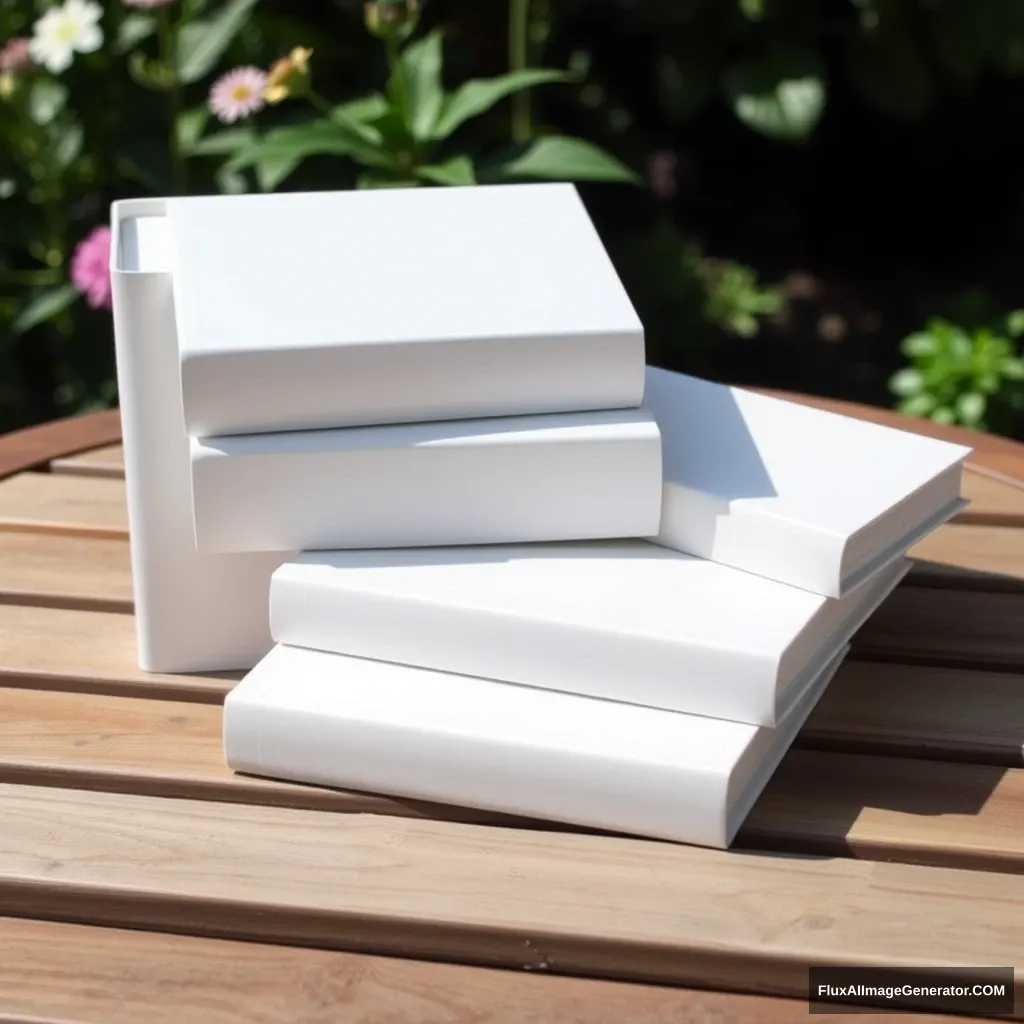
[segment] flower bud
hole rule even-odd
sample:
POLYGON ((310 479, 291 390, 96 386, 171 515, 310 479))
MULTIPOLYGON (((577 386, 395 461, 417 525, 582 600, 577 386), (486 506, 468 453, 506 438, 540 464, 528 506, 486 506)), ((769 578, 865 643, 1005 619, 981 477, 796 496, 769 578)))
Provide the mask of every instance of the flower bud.
POLYGON ((378 38, 385 39, 393 38, 405 39, 416 29, 420 14, 420 0, 368 0, 364 8, 365 25, 370 33, 378 38))
POLYGON ((276 104, 291 96, 302 95, 307 89, 310 77, 309 60, 313 52, 311 48, 295 47, 288 56, 279 59, 270 68, 264 90, 264 99, 271 104, 276 104))

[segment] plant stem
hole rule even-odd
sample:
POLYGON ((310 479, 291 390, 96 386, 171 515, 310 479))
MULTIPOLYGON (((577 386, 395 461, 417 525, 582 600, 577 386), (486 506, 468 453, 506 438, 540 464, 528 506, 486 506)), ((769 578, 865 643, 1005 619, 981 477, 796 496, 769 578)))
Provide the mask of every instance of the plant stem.
POLYGON ((388 34, 385 41, 389 71, 394 90, 394 100, 402 121, 411 132, 412 129, 407 88, 403 69, 401 64, 399 44, 395 34, 388 34))
MULTIPOLYGON (((528 65, 530 0, 509 0, 508 55, 509 71, 514 72, 525 70, 528 65)), ((532 132, 532 122, 531 99, 528 90, 521 90, 511 96, 511 133, 513 142, 522 143, 528 140, 532 132)))
POLYGON ((177 71, 177 38, 179 26, 175 24, 170 13, 170 7, 165 5, 159 9, 161 57, 162 64, 171 69, 171 80, 167 91, 170 121, 168 138, 172 167, 173 194, 184 194, 187 190, 187 170, 179 134, 179 126, 182 109, 182 96, 181 83, 177 71))

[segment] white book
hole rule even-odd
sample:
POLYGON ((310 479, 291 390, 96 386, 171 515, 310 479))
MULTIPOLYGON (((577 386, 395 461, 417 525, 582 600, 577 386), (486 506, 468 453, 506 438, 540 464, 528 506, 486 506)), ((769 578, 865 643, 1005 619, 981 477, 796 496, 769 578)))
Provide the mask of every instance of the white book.
POLYGON ((275 571, 270 588, 271 631, 275 642, 765 726, 783 722, 834 656, 908 570, 907 561, 899 562, 838 601, 638 540, 566 544, 302 553, 275 571))
POLYGON ((270 574, 284 556, 261 554, 210 556, 196 552, 190 493, 189 441, 182 417, 177 340, 165 200, 126 200, 113 204, 111 260, 113 314, 120 413, 122 427, 139 666, 153 672, 204 672, 249 669, 272 648, 266 605, 270 574))
POLYGON ((644 387, 644 329, 574 186, 556 183, 182 198, 167 202, 173 237, 174 299, 180 340, 183 408, 188 433, 201 436, 637 407, 644 387))
POLYGON ((191 458, 196 546, 202 552, 227 552, 484 544, 646 536, 657 531, 661 512, 662 474, 659 433, 651 415, 642 409, 191 439, 191 458))
MULTIPOLYGON (((771 729, 278 645, 228 696, 224 704, 224 749, 227 765, 237 772, 435 802, 717 848, 727 848, 846 653, 843 649, 822 669, 782 727, 771 729)), ((701 679, 704 688, 715 687, 715 678, 701 679)))
POLYGON ((826 596, 839 597, 905 553, 920 539, 965 506, 960 494, 963 463, 972 449, 653 367, 648 369, 644 403, 654 413, 662 432, 665 491, 658 543, 826 596))

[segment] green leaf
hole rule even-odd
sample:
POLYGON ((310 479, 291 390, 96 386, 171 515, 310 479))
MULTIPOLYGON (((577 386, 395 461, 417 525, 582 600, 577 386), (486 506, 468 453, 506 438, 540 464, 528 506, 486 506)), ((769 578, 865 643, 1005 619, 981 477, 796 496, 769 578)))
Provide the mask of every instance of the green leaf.
POLYGON ((344 156, 365 163, 386 167, 391 165, 388 153, 368 147, 364 140, 344 126, 332 121, 320 121, 276 129, 240 149, 228 162, 226 168, 235 172, 251 167, 257 167, 269 161, 271 166, 282 167, 281 161, 288 159, 298 162, 311 156, 324 155, 344 156))
POLYGON ((749 21, 756 22, 761 21, 765 14, 765 0, 739 0, 739 5, 741 12, 749 21))
POLYGON ((999 367, 999 371, 1002 377, 1007 380, 1016 381, 1024 380, 1024 359, 1010 357, 1003 360, 999 367))
POLYGON ((824 112, 826 93, 824 69, 814 53, 801 51, 783 54, 774 54, 754 60, 742 61, 729 68, 723 76, 722 84, 725 95, 734 113, 742 123, 768 137, 784 141, 804 140, 812 133, 824 112))
POLYGON ((192 144, 186 151, 189 156, 201 156, 224 155, 234 153, 244 147, 252 145, 257 139, 256 133, 252 127, 237 127, 224 130, 199 139, 192 144))
POLYGON ((69 308, 77 298, 79 294, 72 284, 68 283, 40 293, 25 306, 9 328, 15 334, 23 334, 32 328, 53 318, 69 308))
POLYGON ((44 126, 52 122, 64 107, 68 96, 68 91, 66 87, 54 78, 40 77, 33 83, 29 96, 29 113, 31 118, 37 125, 44 126))
POLYGON ((140 14, 130 14, 122 20, 113 48, 115 54, 124 55, 157 31, 157 19, 150 15, 140 14))
MULTIPOLYGON (((415 139, 425 140, 430 138, 444 101, 442 78, 443 50, 441 33, 435 30, 420 40, 407 46, 400 55, 399 66, 404 83, 406 100, 408 104, 406 126, 415 139)), ((398 84, 393 78, 388 85, 388 93, 394 105, 398 106, 398 84)))
POLYGON ((488 168, 487 177, 493 180, 532 179, 563 181, 591 181, 639 183, 641 179, 637 174, 608 153, 586 141, 568 136, 544 136, 522 147, 516 147, 510 154, 491 163, 488 168))
POLYGON ((929 415, 935 407, 936 403, 935 397, 928 393, 922 393, 913 396, 902 401, 899 405, 899 410, 903 413, 910 416, 925 417, 929 415))
POLYGON ((246 23, 258 0, 229 0, 218 14, 211 18, 187 23, 179 33, 177 55, 177 72, 181 81, 187 84, 200 80, 210 72, 246 23))
POLYGON ((468 120, 487 111, 502 99, 526 89, 544 84, 571 81, 575 78, 571 73, 544 69, 527 69, 496 77, 485 79, 474 79, 466 82, 447 97, 430 137, 437 141, 446 138, 468 120))
POLYGON ((960 422, 968 426, 976 426, 981 422, 986 410, 987 402, 985 395, 975 392, 969 392, 959 396, 956 402, 956 410, 960 422))
POLYGON ((70 167, 81 153, 84 136, 84 131, 80 124, 75 123, 65 127, 58 135, 53 146, 53 155, 59 167, 64 170, 70 167))
POLYGON ((956 422, 956 415, 953 409, 946 406, 939 406, 932 411, 930 418, 936 422, 948 425, 954 425, 956 422))
POLYGON ((209 110, 204 106, 186 111, 179 115, 177 126, 177 136, 179 145, 184 153, 189 153, 198 142, 205 128, 209 118, 209 110))
POLYGON ((1015 310, 1007 315, 1006 320, 1006 328, 1007 332, 1011 338, 1016 338, 1024 333, 1024 310, 1015 310))
POLYGON ((935 336, 926 332, 920 332, 906 337, 900 346, 900 350, 904 355, 914 358, 926 357, 935 355, 939 348, 939 343, 935 336))
POLYGON ((290 154, 272 153, 262 157, 256 165, 256 178, 262 192, 273 192, 301 163, 303 157, 290 154))
POLYGON ((417 175, 424 180, 440 185, 457 186, 472 185, 476 183, 476 177, 472 161, 466 156, 456 156, 440 164, 421 166, 417 168, 417 175))
POLYGON ((914 368, 906 368, 899 371, 890 378, 889 387, 893 394, 904 397, 914 395, 922 391, 924 384, 924 378, 920 371, 914 368))
POLYGON ((372 122, 386 114, 390 109, 390 104, 384 96, 377 92, 335 107, 333 113, 341 119, 359 124, 372 122))

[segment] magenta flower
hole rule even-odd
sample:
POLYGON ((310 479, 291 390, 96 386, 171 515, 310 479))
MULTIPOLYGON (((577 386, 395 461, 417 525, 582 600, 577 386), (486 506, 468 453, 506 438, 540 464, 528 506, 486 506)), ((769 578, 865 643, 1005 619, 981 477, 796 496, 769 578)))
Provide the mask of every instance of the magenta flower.
POLYGON ((24 37, 13 37, 6 42, 0 50, 0 72, 21 72, 29 69, 32 65, 32 61, 29 48, 30 40, 24 37))
POLYGON ((267 80, 267 73, 257 68, 248 66, 234 69, 221 76, 212 87, 209 98, 209 106, 217 118, 224 123, 231 123, 244 118, 258 111, 265 105, 264 92, 267 80))
POLYGON ((93 308, 111 308, 111 285, 109 265, 111 244, 111 229, 107 226, 99 226, 80 242, 75 251, 70 266, 71 281, 77 290, 84 295, 89 306, 93 308))

